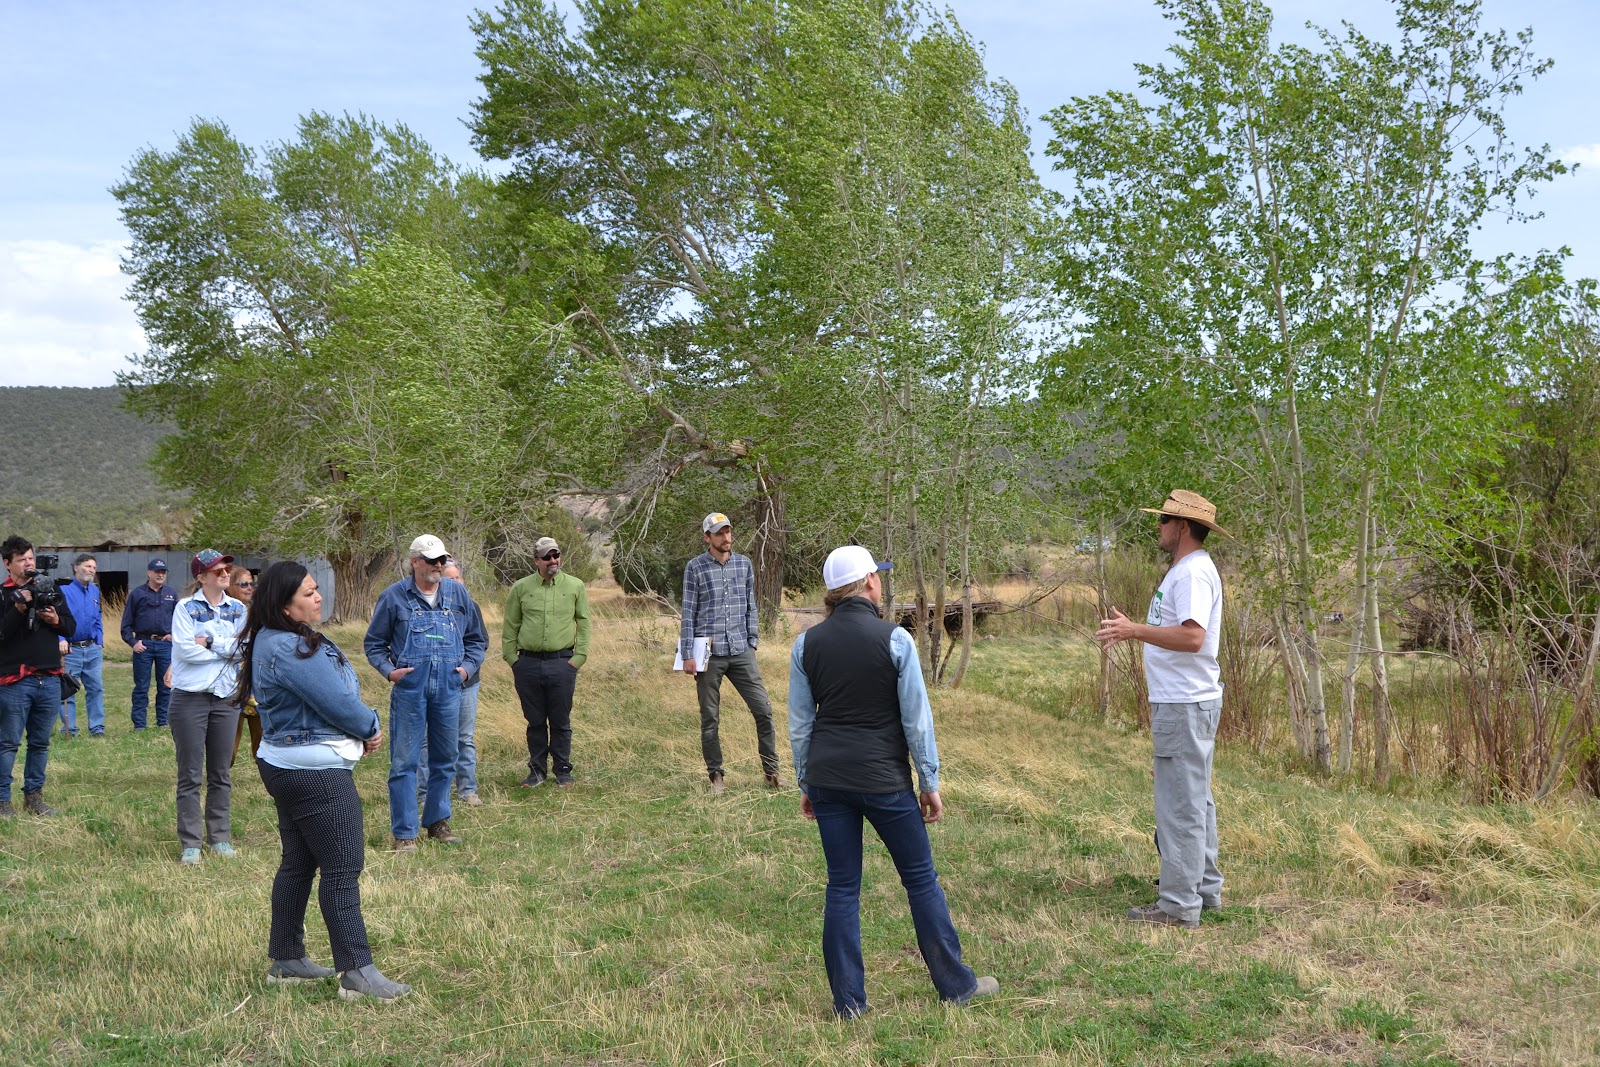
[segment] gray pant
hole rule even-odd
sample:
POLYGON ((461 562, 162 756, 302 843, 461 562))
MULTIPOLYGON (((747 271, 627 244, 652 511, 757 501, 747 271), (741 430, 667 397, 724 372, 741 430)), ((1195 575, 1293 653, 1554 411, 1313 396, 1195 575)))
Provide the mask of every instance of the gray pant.
POLYGON ((1222 702, 1221 698, 1194 703, 1152 703, 1152 734, 1154 754, 1154 809, 1161 861, 1158 904, 1169 914, 1185 920, 1199 919, 1202 901, 1219 904, 1223 880, 1217 865, 1218 845, 1215 806, 1211 791, 1212 762, 1222 702))
POLYGON ((708 773, 715 774, 723 773, 723 756, 719 738, 720 694, 722 679, 726 676, 746 703, 756 722, 758 746, 764 773, 776 774, 779 768, 771 710, 766 689, 758 669, 755 650, 749 649, 734 656, 710 655, 704 670, 696 676, 701 719, 702 750, 708 773))
POLYGON ((176 805, 178 837, 182 848, 197 848, 202 845, 200 791, 203 767, 206 781, 205 816, 205 840, 212 844, 230 841, 231 762, 239 715, 237 706, 212 694, 173 690, 169 710, 169 724, 176 751, 177 771, 176 805))

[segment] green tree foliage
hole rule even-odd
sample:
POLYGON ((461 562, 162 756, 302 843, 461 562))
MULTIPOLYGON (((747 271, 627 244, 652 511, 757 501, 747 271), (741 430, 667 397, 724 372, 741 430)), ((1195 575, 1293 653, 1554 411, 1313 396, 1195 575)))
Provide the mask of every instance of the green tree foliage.
POLYGON ((121 379, 133 410, 177 426, 158 450, 157 467, 165 484, 190 490, 201 540, 328 556, 336 568, 341 616, 356 617, 370 606, 370 582, 390 568, 396 549, 420 529, 465 530, 505 495, 508 406, 491 305, 468 284, 455 262, 466 248, 470 217, 456 173, 403 127, 388 128, 367 119, 313 114, 302 120, 297 137, 256 154, 217 123, 197 120, 171 151, 145 150, 113 192, 133 239, 124 265, 150 348, 121 379))
MULTIPOLYGON (((580 3, 571 32, 553 3, 514 0, 475 23, 486 71, 474 128, 484 154, 515 162, 508 184, 522 226, 559 248, 571 380, 590 380, 631 429, 608 470, 590 467, 626 498, 622 527, 638 531, 644 551, 660 498, 699 483, 682 477, 696 466, 732 472, 734 494, 665 510, 746 512, 761 600, 770 611, 785 580, 791 535, 820 542, 889 536, 909 497, 899 472, 932 472, 933 493, 958 516, 975 512, 947 472, 991 460, 992 401, 1006 386, 1003 364, 1021 345, 1016 311, 1019 250, 1034 224, 1040 195, 1027 161, 1025 128, 1008 87, 988 83, 975 45, 951 22, 910 3, 723 4, 700 0, 653 0, 640 4, 580 3)), ((509 271, 501 277, 544 292, 553 278, 509 271)))
POLYGON ((1341 34, 1323 32, 1315 49, 1272 44, 1270 11, 1258 0, 1162 0, 1180 35, 1169 64, 1139 67, 1144 94, 1112 93, 1073 101, 1049 115, 1056 134, 1049 150, 1077 184, 1061 248, 1059 284, 1085 326, 1058 363, 1054 399, 1066 410, 1090 414, 1095 437, 1111 442, 1093 466, 1099 486, 1134 485, 1145 500, 1178 483, 1210 492, 1257 551, 1258 569, 1292 606, 1314 735, 1307 753, 1320 768, 1331 767, 1319 635, 1323 586, 1342 554, 1354 554, 1358 618, 1373 618, 1382 546, 1393 547, 1408 526, 1427 522, 1459 487, 1454 472, 1490 463, 1511 427, 1504 403, 1512 366, 1493 333, 1461 344, 1464 321, 1492 322, 1481 310, 1487 272, 1475 259, 1469 238, 1490 211, 1515 212, 1530 188, 1563 168, 1543 153, 1513 148, 1501 116, 1506 101, 1545 68, 1530 53, 1528 36, 1482 31, 1476 0, 1395 0, 1397 42, 1384 44, 1346 25, 1341 34))

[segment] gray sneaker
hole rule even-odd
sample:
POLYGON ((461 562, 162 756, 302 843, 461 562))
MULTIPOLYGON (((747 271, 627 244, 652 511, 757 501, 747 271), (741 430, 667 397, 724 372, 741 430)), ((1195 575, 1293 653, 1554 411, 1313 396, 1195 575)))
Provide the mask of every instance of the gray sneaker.
POLYGON ((390 980, 379 971, 373 963, 356 970, 346 971, 339 975, 338 997, 348 1000, 373 999, 386 1002, 392 1001, 411 991, 411 986, 390 980))
POLYGON ((1155 903, 1129 909, 1126 916, 1129 921, 1177 927, 1188 929, 1198 929, 1200 925, 1198 920, 1185 920, 1172 915, 1155 903))
POLYGON ((546 780, 546 775, 543 771, 537 770, 531 770, 527 776, 520 784, 520 788, 529 789, 536 788, 542 785, 546 780))
POLYGON ((1201 911, 1220 911, 1222 908, 1222 902, 1220 897, 1216 898, 1202 898, 1201 911))
POLYGON ((975 990, 959 1003, 967 1004, 977 999, 996 994, 999 988, 998 980, 992 976, 981 976, 976 979, 975 990))
POLYGON ((287 985, 333 978, 337 973, 334 969, 323 967, 306 957, 294 960, 274 960, 265 978, 269 984, 287 985))

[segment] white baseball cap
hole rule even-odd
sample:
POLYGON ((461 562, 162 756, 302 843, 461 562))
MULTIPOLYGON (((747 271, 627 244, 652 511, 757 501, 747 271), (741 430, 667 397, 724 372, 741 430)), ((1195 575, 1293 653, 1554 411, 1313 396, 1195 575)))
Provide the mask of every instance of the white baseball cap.
POLYGON ((866 548, 855 545, 847 545, 835 549, 828 555, 823 568, 823 579, 826 589, 832 590, 851 584, 876 571, 885 571, 893 568, 890 561, 877 562, 866 548))
POLYGON ((410 546, 409 553, 410 558, 436 559, 440 557, 446 557, 450 555, 441 539, 434 535, 428 534, 423 534, 414 539, 410 546))

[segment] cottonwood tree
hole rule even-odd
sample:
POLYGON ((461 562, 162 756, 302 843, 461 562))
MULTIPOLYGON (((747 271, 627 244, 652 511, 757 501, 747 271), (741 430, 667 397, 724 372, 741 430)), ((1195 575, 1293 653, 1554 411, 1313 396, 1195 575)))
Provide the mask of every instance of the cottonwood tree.
POLYGON ((1056 134, 1049 151, 1075 181, 1058 282, 1084 316, 1084 329, 1058 365, 1060 401, 1095 414, 1102 432, 1127 435, 1120 462, 1161 466, 1173 453, 1143 447, 1140 440, 1180 441, 1178 465, 1201 472, 1257 549, 1258 574, 1275 580, 1292 611, 1295 646, 1285 650, 1312 725, 1309 756, 1324 771, 1333 768, 1324 680, 1328 650, 1320 633, 1326 583, 1341 556, 1353 556, 1358 610, 1354 650, 1383 655, 1377 612, 1383 538, 1389 525, 1422 522, 1505 428, 1493 403, 1508 378, 1491 336, 1475 349, 1440 341, 1479 268, 1469 238, 1491 212, 1515 213, 1529 188, 1562 168, 1542 151, 1517 151, 1502 121, 1505 102, 1545 68, 1531 55, 1528 36, 1482 31, 1477 2, 1396 0, 1396 41, 1370 39, 1351 26, 1320 34, 1315 48, 1272 44, 1270 10, 1257 0, 1163 0, 1180 36, 1169 65, 1140 65, 1141 91, 1076 99, 1049 115, 1056 134))
POLYGON ((325 554, 334 566, 339 617, 358 618, 371 608, 371 583, 393 564, 397 547, 418 529, 464 530, 495 497, 504 470, 497 421, 507 409, 490 309, 451 261, 466 219, 456 174, 409 131, 358 117, 313 114, 302 119, 296 138, 257 152, 242 144, 221 123, 197 120, 172 149, 139 152, 114 192, 133 240, 123 264, 150 347, 120 379, 132 409, 176 425, 157 453, 162 480, 190 491, 199 539, 299 554, 325 554))
POLYGON ((865 516, 909 506, 900 473, 909 469, 949 496, 948 469, 975 470, 1002 386, 996 364, 1017 350, 1015 265, 1029 229, 1015 205, 1037 203, 1015 99, 985 80, 975 46, 957 28, 909 3, 724 4, 701 0, 577 4, 578 26, 570 32, 552 3, 518 0, 475 23, 486 68, 474 126, 481 150, 516 164, 507 185, 533 215, 552 217, 588 236, 570 246, 575 284, 564 319, 575 379, 601 373, 622 387, 616 406, 641 416, 618 477, 632 526, 689 466, 715 466, 747 477, 759 597, 768 612, 778 604, 791 535, 815 544, 871 535, 865 516), (938 463, 924 462, 951 419, 967 428, 938 463))

